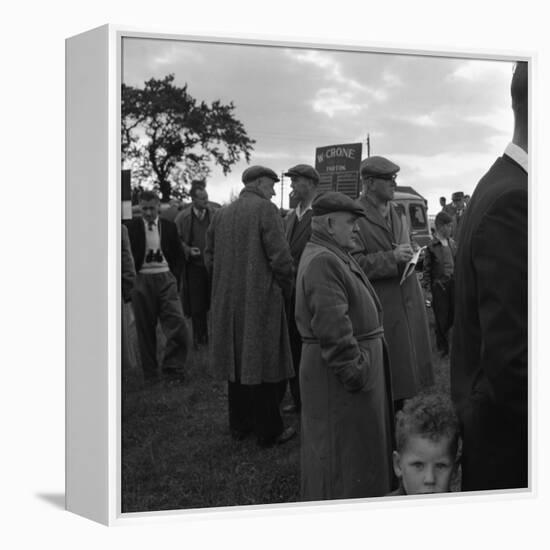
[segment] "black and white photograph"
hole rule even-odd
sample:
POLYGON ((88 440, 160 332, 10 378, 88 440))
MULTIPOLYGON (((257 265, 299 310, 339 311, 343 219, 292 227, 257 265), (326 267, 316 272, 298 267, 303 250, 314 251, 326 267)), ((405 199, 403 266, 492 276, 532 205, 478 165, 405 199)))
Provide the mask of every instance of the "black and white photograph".
POLYGON ((199 548, 287 550, 368 548, 425 550, 544 548, 550 496, 546 457, 549 447, 545 322, 549 295, 545 213, 550 200, 548 149, 550 44, 543 2, 463 1, 459 3, 280 0, 270 3, 247 0, 191 2, 129 0, 82 2, 21 0, 3 5, 2 143, 5 193, 2 281, 2 387, 2 548, 106 549, 199 548))
POLYGON ((133 36, 122 37, 120 106, 121 178, 121 513, 321 502, 388 497, 399 500, 437 494, 530 490, 528 327, 528 285, 529 59, 519 56, 443 55, 291 44, 133 36))

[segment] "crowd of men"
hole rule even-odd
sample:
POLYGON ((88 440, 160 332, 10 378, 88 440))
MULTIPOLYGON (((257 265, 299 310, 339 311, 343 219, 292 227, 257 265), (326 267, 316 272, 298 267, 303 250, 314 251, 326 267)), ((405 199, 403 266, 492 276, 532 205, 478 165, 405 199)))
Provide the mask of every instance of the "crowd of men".
POLYGON ((527 64, 518 62, 511 86, 515 126, 512 142, 479 183, 466 208, 463 193, 455 193, 436 218, 435 237, 425 251, 423 286, 433 296, 437 345, 443 355, 451 354, 451 385, 454 407, 426 393, 435 383, 425 298, 417 275, 403 277, 403 271, 416 250, 406 222, 392 202, 400 166, 383 156, 368 157, 361 164, 362 195, 356 200, 337 192, 318 193, 319 175, 314 167, 301 163, 286 170, 298 206, 283 218, 271 200, 278 175, 269 167, 253 165, 242 173, 243 189, 237 199, 220 209, 211 208, 204 185, 191 187, 192 205, 174 213, 174 222, 161 217, 158 197, 152 192, 141 193, 141 217, 129 221, 123 233, 123 298, 133 302, 143 374, 148 382, 157 383, 160 374, 174 381, 182 378, 191 340, 183 316, 191 317, 194 346, 208 345, 210 365, 228 382, 229 429, 236 441, 253 435, 262 448, 284 443, 296 435, 295 428, 284 424, 281 403, 287 384, 293 401, 286 411, 301 414, 301 493, 304 500, 363 497, 449 490, 450 476, 457 464, 458 434, 462 439, 462 490, 500 489, 527 486, 527 81, 527 64), (155 329, 160 321, 167 340, 162 369, 157 362, 155 329), (136 274, 124 272, 131 250, 136 274), (448 332, 454 320, 454 334, 451 344, 448 332))

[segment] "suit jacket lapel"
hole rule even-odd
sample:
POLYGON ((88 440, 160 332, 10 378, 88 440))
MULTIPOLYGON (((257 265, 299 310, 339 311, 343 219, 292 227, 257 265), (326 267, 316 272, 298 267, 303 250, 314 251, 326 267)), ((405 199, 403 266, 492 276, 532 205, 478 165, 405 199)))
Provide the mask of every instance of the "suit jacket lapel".
POLYGON ((146 250, 145 223, 143 219, 136 219, 136 235, 137 239, 136 250, 140 251, 141 255, 141 260, 143 263, 145 256, 146 250))

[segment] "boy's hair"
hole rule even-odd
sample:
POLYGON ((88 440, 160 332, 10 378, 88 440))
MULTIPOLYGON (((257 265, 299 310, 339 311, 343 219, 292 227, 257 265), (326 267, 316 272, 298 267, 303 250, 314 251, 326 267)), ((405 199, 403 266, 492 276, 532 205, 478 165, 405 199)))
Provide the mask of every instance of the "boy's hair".
POLYGON ((405 401, 404 408, 396 413, 396 442, 397 450, 400 454, 405 448, 410 436, 416 435, 428 438, 434 441, 438 440, 443 436, 449 437, 451 442, 451 451, 453 458, 457 456, 459 435, 459 422, 450 399, 442 394, 436 393, 432 394, 422 394, 405 401))
POLYGON ((445 212, 440 212, 436 215, 435 219, 435 223, 434 221, 436 227, 440 227, 449 223, 452 223, 452 219, 450 215, 445 212))
POLYGON ((158 194, 154 191, 149 190, 145 190, 141 192, 140 197, 140 201, 148 202, 153 200, 160 201, 158 194))

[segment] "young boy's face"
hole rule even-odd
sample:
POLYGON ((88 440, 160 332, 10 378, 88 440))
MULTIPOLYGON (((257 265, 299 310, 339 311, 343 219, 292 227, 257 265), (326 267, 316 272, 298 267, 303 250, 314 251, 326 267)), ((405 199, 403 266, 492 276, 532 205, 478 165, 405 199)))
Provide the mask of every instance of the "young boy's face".
POLYGON ((446 239, 450 238, 452 231, 452 223, 447 223, 449 224, 443 224, 437 227, 438 232, 441 236, 442 237, 446 239))
POLYGON ((450 491, 450 483, 455 464, 455 458, 452 454, 450 437, 442 436, 439 440, 434 440, 418 435, 410 435, 404 450, 400 453, 394 450, 393 457, 395 475, 400 478, 407 495, 446 492, 450 491))

